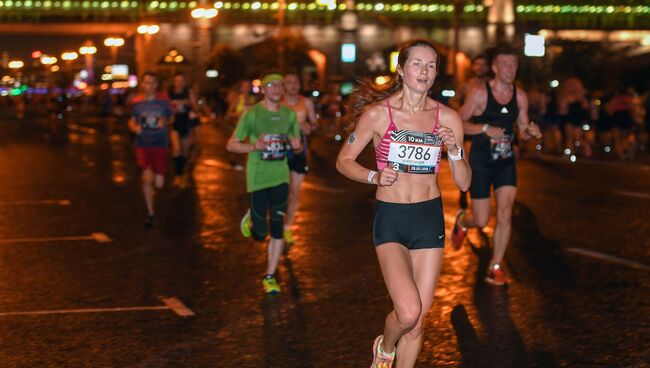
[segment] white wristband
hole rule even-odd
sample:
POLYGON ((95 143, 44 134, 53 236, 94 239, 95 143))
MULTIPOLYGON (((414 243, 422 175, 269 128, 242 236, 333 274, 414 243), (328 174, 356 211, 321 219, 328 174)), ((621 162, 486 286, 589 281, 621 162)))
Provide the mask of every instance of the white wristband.
POLYGON ((482 127, 481 131, 484 133, 488 130, 489 126, 488 124, 484 124, 482 127))
POLYGON ((462 160, 463 156, 463 152, 462 147, 458 146, 457 145, 457 149, 458 151, 456 155, 451 154, 451 152, 447 151, 447 155, 450 160, 453 161, 457 161, 462 160))
POLYGON ((374 178, 377 173, 376 171, 370 171, 368 175, 367 180, 369 184, 374 184, 373 181, 374 178))

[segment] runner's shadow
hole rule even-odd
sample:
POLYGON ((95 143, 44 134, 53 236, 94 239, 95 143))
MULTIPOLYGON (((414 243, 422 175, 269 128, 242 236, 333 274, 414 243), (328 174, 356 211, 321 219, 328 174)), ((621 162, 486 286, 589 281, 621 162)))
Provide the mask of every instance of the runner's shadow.
POLYGON ((536 277, 545 280, 551 279, 565 283, 570 281, 570 277, 572 273, 571 268, 564 258, 564 254, 560 242, 546 238, 542 232, 536 217, 532 210, 527 206, 520 202, 516 202, 514 207, 512 224, 513 232, 513 247, 517 255, 524 257, 527 263, 527 266, 536 271, 536 277))
POLYGON ((307 321, 303 312, 301 296, 298 280, 295 274, 292 261, 285 255, 284 263, 288 276, 287 285, 280 295, 265 297, 260 306, 261 311, 264 318, 264 337, 263 346, 265 367, 302 367, 309 368, 313 367, 311 350, 308 345, 309 338, 307 321))
POLYGON ((471 322, 463 305, 457 305, 452 312, 451 321, 457 336, 460 351, 465 367, 530 367, 534 366, 555 367, 559 366, 552 355, 546 352, 534 352, 532 358, 527 351, 517 327, 512 318, 509 305, 508 287, 495 287, 484 282, 487 270, 491 257, 491 249, 487 247, 473 248, 478 257, 478 266, 476 272, 476 284, 474 288, 474 302, 484 336, 480 338, 471 322))

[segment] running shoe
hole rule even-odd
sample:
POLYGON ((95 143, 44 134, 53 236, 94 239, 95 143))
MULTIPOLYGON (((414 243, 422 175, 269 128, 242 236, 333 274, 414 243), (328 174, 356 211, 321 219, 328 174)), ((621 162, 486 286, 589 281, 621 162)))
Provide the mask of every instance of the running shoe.
POLYGON ((467 234, 467 229, 461 225, 463 220, 465 216, 465 209, 460 209, 457 214, 455 218, 455 223, 452 232, 452 245, 455 250, 459 250, 462 245, 467 234))
POLYGON ((384 352, 381 347, 381 344, 383 340, 383 335, 380 335, 375 339, 373 347, 373 361, 370 368, 391 368, 395 359, 395 351, 389 354, 384 352))
POLYGON ((277 282, 276 278, 272 275, 266 275, 263 279, 262 281, 263 287, 266 293, 271 295, 275 295, 280 293, 281 290, 279 285, 277 282))
POLYGON ((486 282, 492 285, 498 286, 502 286, 506 285, 510 282, 507 277, 506 273, 501 264, 495 263, 488 269, 488 273, 485 279, 486 282))
POLYGON ((251 212, 249 208, 246 213, 241 220, 240 225, 240 229, 242 234, 245 238, 249 238, 253 235, 252 234, 251 230, 252 224, 251 212))
POLYGON ((145 227, 148 228, 152 228, 154 224, 155 215, 153 214, 148 214, 145 220, 145 227))
POLYGON ((289 245, 289 244, 293 244, 295 242, 295 238, 294 240, 293 236, 292 232, 290 228, 287 228, 285 229, 283 234, 285 242, 289 245))

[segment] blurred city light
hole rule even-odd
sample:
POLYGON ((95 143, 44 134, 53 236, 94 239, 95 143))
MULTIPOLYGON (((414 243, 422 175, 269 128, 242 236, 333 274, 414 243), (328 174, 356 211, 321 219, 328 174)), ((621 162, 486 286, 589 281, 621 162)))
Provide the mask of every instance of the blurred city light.
POLYGON ((11 69, 19 69, 23 67, 24 66, 24 62, 19 60, 13 60, 8 63, 8 67, 11 69))
POLYGON ((149 25, 144 24, 137 27, 137 32, 142 35, 147 34, 154 35, 152 34, 157 34, 160 30, 160 26, 156 24, 150 25, 149 25))
POLYGON ((210 78, 214 78, 218 77, 219 73, 218 71, 213 69, 210 69, 206 71, 206 77, 210 78))
POLYGON ((104 45, 110 47, 119 47, 124 45, 125 44, 125 40, 123 38, 117 37, 109 37, 104 40, 104 45))
POLYGON ((591 128, 589 124, 583 124, 582 126, 582 130, 587 131, 589 131, 591 128))
POLYGON ((36 50, 31 53, 31 57, 34 59, 38 59, 44 54, 40 51, 36 50))
POLYGON ((356 45, 353 43, 344 43, 341 47, 341 61, 347 63, 352 63, 356 61, 356 45))
POLYGON ((40 58, 40 62, 45 65, 50 65, 54 64, 59 60, 55 57, 49 56, 45 54, 43 54, 40 58))
POLYGON ((379 76, 375 78, 375 83, 380 86, 381 86, 389 82, 390 78, 391 77, 383 76, 379 76))
POLYGON ((545 54, 545 41, 544 36, 539 35, 525 34, 525 40, 524 55, 531 57, 543 57, 545 54))
POLYGON ((399 52, 395 51, 390 53, 390 71, 394 73, 396 71, 398 63, 399 52))
POLYGON ((445 97, 454 97, 456 94, 454 90, 443 90, 441 93, 442 96, 445 97))
POLYGON ((570 161, 573 163, 575 163, 577 159, 578 158, 574 155, 571 155, 570 157, 570 161))
POLYGON ((312 93, 313 98, 314 97, 318 97, 320 96, 320 92, 316 90, 315 89, 312 93))
POLYGON ((75 52, 65 52, 61 54, 61 59, 67 61, 72 61, 77 59, 78 58, 78 54, 75 52))
POLYGON ((217 16, 218 14, 218 10, 213 7, 211 8, 196 8, 191 11, 191 16, 195 19, 211 19, 217 16))
POLYGON ((58 65, 54 65, 50 68, 51 72, 56 72, 60 70, 60 67, 58 65))
POLYGON ((79 54, 84 55, 92 55, 96 53, 97 52, 97 48, 94 46, 81 46, 79 50, 79 54))
POLYGON ((559 85, 559 81, 557 80, 552 80, 549 84, 551 88, 557 88, 559 85))

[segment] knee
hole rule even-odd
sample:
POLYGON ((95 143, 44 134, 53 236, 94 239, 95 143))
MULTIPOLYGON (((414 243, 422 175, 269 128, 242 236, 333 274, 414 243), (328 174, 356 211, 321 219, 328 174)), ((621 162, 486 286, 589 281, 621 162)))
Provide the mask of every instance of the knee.
POLYGON ((418 323, 421 313, 421 304, 419 300, 413 301, 395 307, 395 311, 398 322, 406 329, 411 329, 415 327, 418 323))
POLYGON ((405 338, 411 340, 420 338, 423 334, 424 330, 424 324, 422 321, 418 321, 413 328, 403 335, 405 338))

